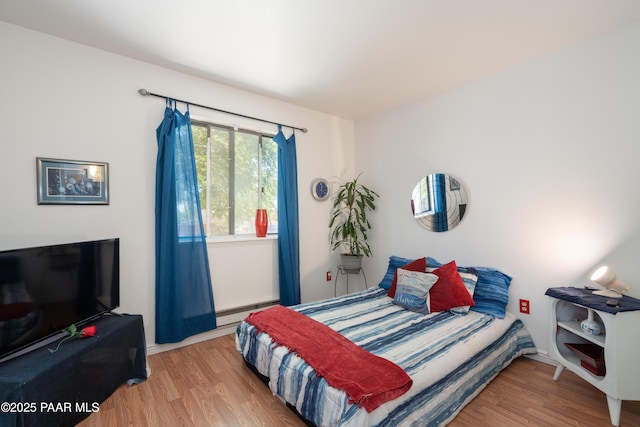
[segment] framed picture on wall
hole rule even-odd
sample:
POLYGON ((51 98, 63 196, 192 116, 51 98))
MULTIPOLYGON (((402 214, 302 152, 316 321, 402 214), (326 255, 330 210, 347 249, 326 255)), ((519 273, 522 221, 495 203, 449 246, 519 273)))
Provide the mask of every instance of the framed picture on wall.
POLYGON ((53 159, 37 157, 37 181, 38 185, 37 198, 38 204, 109 204, 108 177, 108 163, 99 162, 53 159))

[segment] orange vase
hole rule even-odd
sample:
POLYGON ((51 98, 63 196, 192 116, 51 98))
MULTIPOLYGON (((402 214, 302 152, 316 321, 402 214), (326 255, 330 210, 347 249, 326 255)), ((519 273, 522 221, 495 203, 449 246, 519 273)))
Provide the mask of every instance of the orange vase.
POLYGON ((268 218, 266 209, 257 209, 256 214, 255 226, 256 230, 256 237, 265 237, 267 233, 268 222, 268 218))

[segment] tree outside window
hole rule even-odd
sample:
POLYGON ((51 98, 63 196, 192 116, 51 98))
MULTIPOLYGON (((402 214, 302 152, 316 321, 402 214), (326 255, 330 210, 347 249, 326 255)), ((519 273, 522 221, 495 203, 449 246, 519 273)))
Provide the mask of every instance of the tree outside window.
POLYGON ((208 237, 231 235, 255 235, 255 216, 259 201, 260 192, 262 192, 262 208, 266 209, 269 217, 268 233, 277 233, 277 145, 273 140, 273 135, 268 135, 248 130, 244 130, 208 123, 192 121, 192 129, 200 198, 205 232, 208 237))

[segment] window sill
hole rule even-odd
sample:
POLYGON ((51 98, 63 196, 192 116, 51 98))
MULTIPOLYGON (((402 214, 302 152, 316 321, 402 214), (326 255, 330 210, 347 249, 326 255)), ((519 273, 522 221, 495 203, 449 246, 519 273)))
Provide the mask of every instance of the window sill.
POLYGON ((278 236, 277 234, 269 234, 265 237, 257 237, 254 235, 241 235, 219 236, 211 237, 207 238, 207 244, 219 244, 239 242, 255 242, 270 241, 277 240, 278 236))

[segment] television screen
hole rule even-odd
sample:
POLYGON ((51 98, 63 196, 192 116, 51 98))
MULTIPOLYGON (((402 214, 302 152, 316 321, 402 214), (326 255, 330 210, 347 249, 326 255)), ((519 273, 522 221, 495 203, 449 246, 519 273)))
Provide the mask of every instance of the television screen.
POLYGON ((10 250, 0 251, 0 361, 11 353, 15 353, 56 334, 72 324, 81 325, 119 306, 119 238, 10 250))

